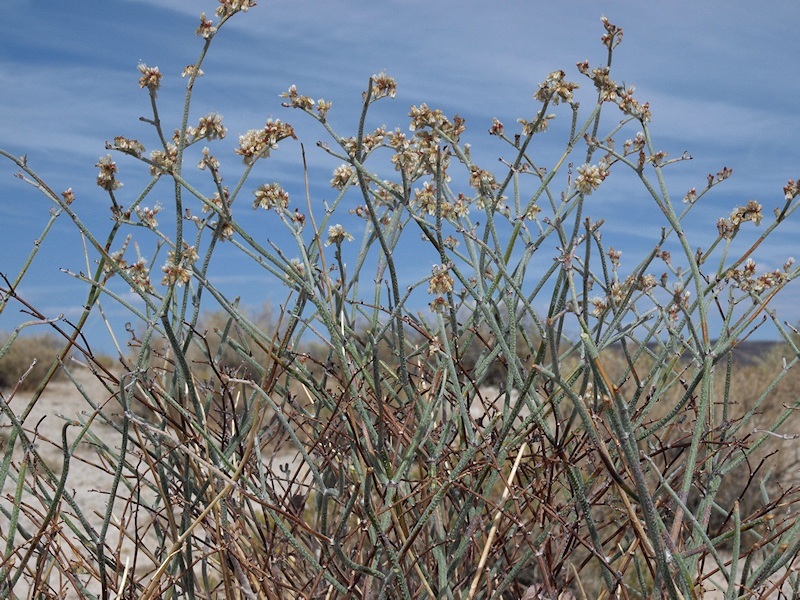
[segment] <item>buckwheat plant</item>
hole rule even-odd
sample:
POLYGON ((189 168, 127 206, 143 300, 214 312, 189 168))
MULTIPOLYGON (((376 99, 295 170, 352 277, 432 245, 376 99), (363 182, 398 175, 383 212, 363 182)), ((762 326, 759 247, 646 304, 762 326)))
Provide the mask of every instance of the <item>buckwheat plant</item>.
MULTIPOLYGON (((781 395, 800 358, 796 338, 770 306, 799 271, 788 257, 784 268, 760 273, 755 258, 775 229, 795 214, 800 186, 790 179, 774 213, 768 201, 744 201, 706 227, 712 241, 698 247, 683 227, 696 205, 733 173, 726 167, 683 195, 669 193, 664 173, 690 157, 669 158, 650 133, 651 107, 614 76, 610 64, 624 32, 603 18, 604 62, 551 72, 534 91, 531 113, 508 127, 495 118, 486 134, 504 144, 496 170, 472 160, 481 154, 464 141, 466 120, 421 103, 409 108, 409 123, 393 128, 373 124, 372 105, 394 101, 398 83, 385 72, 369 78, 351 134, 339 133, 329 121, 337 106, 293 85, 279 99, 290 118, 316 121, 322 150, 336 162, 329 179, 330 203, 272 180, 255 180, 254 168, 296 137, 292 125, 275 118, 239 134, 234 153, 215 153, 215 142, 230 135, 220 114, 196 115, 191 102, 208 51, 229 20, 254 7, 253 0, 222 0, 213 15, 200 15, 198 60, 183 71, 187 89, 181 119, 171 131, 159 113, 158 88, 173 75, 140 63, 138 84, 151 100, 149 140, 116 137, 98 162, 97 184, 108 196, 113 225, 101 234, 85 226, 79 192, 55 193, 23 158, 1 153, 52 202, 51 224, 65 214, 87 245, 87 271, 70 274, 87 285, 84 313, 72 324, 41 313, 15 292, 36 257, 37 245, 17 277, 5 279, 1 308, 17 303, 66 340, 58 359, 29 399, 12 403, 16 390, 0 397, 7 434, 1 450, 0 588, 4 596, 135 598, 697 598, 714 589, 727 599, 798 593, 798 488, 768 471, 783 468, 800 394, 781 395), (634 180, 660 232, 646 253, 620 252, 608 243, 596 204, 609 178, 634 180), (57 369, 67 372, 88 410, 63 422, 60 465, 43 461, 31 413, 57 369), (253 275, 286 297, 274 319, 261 322, 239 305, 235 291, 215 282, 209 267, 221 244, 252 265, 253 275), (767 322, 786 340, 782 362, 742 398, 734 349, 767 322), (120 345, 116 368, 97 362, 82 332, 88 317, 110 303, 124 307, 131 321, 120 345), (94 468, 102 509, 93 509, 70 477, 79 461, 94 468), (556 160, 537 155, 538 138, 548 132, 564 142, 556 160), (137 195, 120 181, 133 163, 151 178, 137 195), (264 222, 285 232, 284 243, 264 240, 264 222), (80 371, 89 368, 101 392, 90 394, 80 371), (580 107, 574 94, 588 87, 596 102, 580 107), (146 200, 159 183, 160 203, 146 200)), ((8 353, 19 328, 0 350, 8 353)))

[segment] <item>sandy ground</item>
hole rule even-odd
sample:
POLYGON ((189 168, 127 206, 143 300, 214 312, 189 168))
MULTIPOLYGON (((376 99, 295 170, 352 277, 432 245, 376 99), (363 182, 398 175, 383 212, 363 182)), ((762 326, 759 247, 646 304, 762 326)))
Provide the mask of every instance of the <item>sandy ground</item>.
MULTIPOLYGON (((62 429, 66 421, 87 421, 92 413, 92 408, 70 380, 53 382, 34 406, 23 424, 40 460, 60 478, 63 472, 62 429)), ((98 458, 90 444, 83 442, 77 447, 69 466, 64 492, 72 497, 91 527, 98 531, 105 513, 112 477, 104 467, 98 464, 98 458)), ((47 508, 44 493, 53 494, 53 486, 44 483, 44 491, 23 494, 24 513, 20 517, 20 523, 30 535, 42 534, 42 543, 52 542, 52 548, 61 547, 59 562, 70 567, 70 574, 83 584, 91 579, 88 574, 76 568, 75 555, 68 546, 80 544, 77 537, 62 520, 57 519, 48 527, 40 531, 39 523, 47 508)), ((87 396, 95 402, 104 402, 111 395, 88 370, 77 368, 75 372, 76 378, 87 396)), ((44 468, 40 463, 28 460, 28 482, 47 482, 44 468)), ((4 397, 17 415, 21 415, 29 403, 31 395, 19 393, 12 398, 4 397)), ((53 586, 63 586, 72 591, 66 598, 81 598, 74 585, 64 576, 57 575, 57 569, 53 569, 51 579, 53 586)), ((111 427, 95 422, 90 430, 113 445, 118 435, 111 427)), ((18 439, 13 452, 12 473, 18 472, 26 457, 31 458, 34 454, 24 452, 22 445, 18 439)), ((8 477, 2 490, 2 504, 7 511, 11 509, 16 483, 8 477)), ((14 587, 13 596, 21 598, 29 597, 31 575, 27 572, 14 587)), ((9 432, 9 420, 0 416, 0 438, 5 448, 9 432)), ((70 426, 67 433, 67 440, 70 445, 79 433, 80 427, 70 426)), ((0 515, 0 529, 5 537, 8 533, 9 518, 0 515)), ((17 536, 14 544, 22 552, 27 551, 30 545, 17 536)), ((75 511, 62 499, 61 509, 69 515, 75 511)), ((89 585, 89 591, 97 593, 100 588, 96 585, 89 585)), ((45 589, 43 597, 52 597, 45 589)), ((28 564, 33 569, 36 562, 32 561, 28 564)), ((18 566, 21 561, 17 558, 13 562, 18 566)), ((15 574, 16 568, 12 567, 11 574, 15 574)))

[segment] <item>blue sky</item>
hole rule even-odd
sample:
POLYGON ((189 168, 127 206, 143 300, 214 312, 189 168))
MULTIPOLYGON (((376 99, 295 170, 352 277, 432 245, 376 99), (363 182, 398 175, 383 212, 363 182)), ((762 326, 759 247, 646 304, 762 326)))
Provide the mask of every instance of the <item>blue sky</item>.
MULTIPOLYGON (((716 220, 753 197, 763 204, 766 215, 781 204, 783 184, 800 176, 798 135, 800 38, 795 33, 800 7, 792 0, 765 3, 729 2, 463 1, 362 2, 282 0, 266 2, 233 20, 214 42, 192 105, 194 118, 213 110, 223 115, 229 136, 222 147, 230 149, 239 135, 273 117, 292 122, 309 152, 312 191, 331 200, 332 192, 327 185, 334 163, 312 148, 325 132, 311 120, 281 107, 278 95, 294 83, 305 94, 333 100, 330 121, 341 133, 355 133, 362 89, 371 75, 385 70, 399 82, 397 99, 377 105, 372 124, 407 127, 409 106, 423 102, 466 118, 471 142, 484 153, 489 168, 503 150, 484 135, 494 115, 511 128, 518 117, 530 118, 539 107, 531 95, 551 70, 562 68, 587 91, 592 86, 574 68, 578 60, 603 63, 601 15, 625 29, 624 41, 615 54, 614 78, 636 86, 638 99, 651 102, 655 140, 674 157, 687 150, 695 160, 672 167, 669 184, 677 197, 725 165, 734 169, 734 177, 703 199, 689 228, 699 246, 714 236, 716 220)), ((137 118, 149 113, 149 99, 137 85, 139 61, 159 67, 165 76, 159 98, 164 119, 176 124, 183 100, 182 68, 195 61, 202 42, 193 34, 201 11, 211 14, 217 3, 210 0, 71 0, 26 0, 15 3, 0 22, 0 148, 28 156, 29 163, 57 192, 72 186, 76 194, 76 210, 97 233, 110 228, 107 198, 95 184, 97 158, 105 154, 104 143, 120 133, 152 145, 152 134, 137 118)), ((77 316, 86 289, 59 269, 86 270, 80 238, 64 217, 46 240, 20 294, 48 315, 77 316)), ((0 272, 14 276, 47 220, 50 207, 41 195, 15 178, 13 164, 0 161, 0 216, 5 226, 0 241, 0 272)), ((593 195, 594 218, 606 217, 605 242, 632 253, 645 249, 660 226, 649 220, 652 209, 639 189, 622 183, 593 195)), ((215 272, 254 306, 266 300, 280 301, 230 254, 222 253, 215 272)), ((287 141, 265 165, 264 176, 300 193, 299 144, 287 141)), ((800 227, 788 222, 759 257, 759 267, 776 268, 789 256, 797 256, 800 227)), ((120 157, 121 202, 130 202, 145 180, 142 167, 120 157)), ((776 306, 787 321, 800 321, 800 298, 794 286, 776 306)), ((98 347, 108 348, 108 338, 97 318, 88 330, 98 347)), ((0 316, 0 330, 12 328, 21 320, 14 305, 0 316)), ((116 324, 125 321, 126 314, 107 302, 106 310, 116 324)), ((217 149, 218 154, 233 170, 236 158, 217 149)), ((420 259, 420 273, 430 272, 431 261, 420 259)))

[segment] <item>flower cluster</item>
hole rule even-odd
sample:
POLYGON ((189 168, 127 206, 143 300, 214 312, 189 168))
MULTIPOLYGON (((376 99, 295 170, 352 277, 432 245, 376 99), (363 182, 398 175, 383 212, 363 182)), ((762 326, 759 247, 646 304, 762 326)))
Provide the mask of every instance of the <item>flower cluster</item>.
POLYGON ((617 94, 618 86, 616 82, 610 78, 610 70, 607 66, 590 69, 589 61, 583 61, 576 64, 580 72, 592 80, 599 93, 601 102, 616 102, 618 98, 617 94))
POLYGON ((239 11, 246 12, 249 8, 253 7, 257 4, 255 0, 219 0, 220 5, 215 11, 216 16, 220 17, 220 18, 229 16, 239 11))
POLYGON ((615 268, 619 266, 620 260, 622 253, 621 251, 617 250, 612 247, 610 247, 607 252, 607 256, 608 256, 612 264, 615 268))
POLYGON ((163 76, 158 67, 150 67, 143 63, 140 63, 137 67, 141 74, 142 74, 138 81, 139 87, 142 88, 147 88, 151 93, 155 93, 159 89, 161 80, 163 76))
POLYGON ((386 97, 394 98, 396 96, 397 86, 395 79, 383 72, 372 76, 372 99, 377 100, 386 97))
POLYGON ((530 121, 520 118, 516 120, 522 126, 522 133, 527 136, 548 130, 549 121, 555 119, 556 115, 551 113, 530 121))
POLYGON ((127 267, 126 272, 133 282, 133 284, 146 293, 155 293, 150 278, 150 270, 145 259, 141 256, 138 260, 127 267))
POLYGON ((282 103, 282 107, 299 108, 308 111, 314 107, 315 103, 310 97, 298 94, 296 85, 292 85, 287 92, 281 93, 280 97, 289 99, 289 101, 282 103))
POLYGON ((70 205, 75 201, 75 195, 72 189, 73 188, 69 188, 61 194, 65 204, 70 205))
POLYGON ((596 317, 600 317, 605 311, 608 307, 608 303, 606 298, 597 296, 590 298, 589 302, 592 306, 592 315, 596 317))
POLYGON ((412 201, 412 205, 420 208, 425 212, 431 215, 435 214, 436 210, 436 201, 437 189, 434 183, 429 181, 425 181, 421 189, 416 189, 412 201))
POLYGON ((789 179, 786 186, 785 185, 783 189, 785 196, 786 202, 790 201, 800 194, 800 179, 797 183, 795 180, 789 179))
POLYGON ((708 174, 707 178, 708 186, 711 187, 711 186, 721 182, 732 176, 734 170, 725 166, 715 175, 713 174, 708 174))
POLYGON ((581 73, 592 80, 599 93, 599 97, 602 102, 614 102, 624 113, 641 121, 650 121, 652 116, 648 103, 641 104, 633 95, 635 90, 633 86, 624 87, 618 84, 610 77, 610 68, 606 66, 591 69, 588 61, 584 60, 576 65, 581 73))
POLYGON ((201 69, 197 69, 196 65, 187 65, 183 70, 181 76, 182 78, 196 76, 194 77, 199 77, 205 74, 201 69))
POLYGON ((212 112, 200 118, 197 127, 187 127, 187 136, 196 140, 203 138, 211 140, 216 139, 224 139, 228 130, 223 126, 221 115, 212 112))
POLYGON ((637 132, 636 136, 632 139, 626 140, 623 146, 625 156, 634 152, 639 152, 644 150, 646 140, 643 132, 637 132))
MULTIPOLYGON (((153 293, 154 289, 151 283, 149 269, 145 259, 141 257, 132 264, 128 264, 126 259, 124 258, 125 248, 109 254, 109 259, 103 269, 107 276, 110 277, 119 271, 124 272, 132 281, 134 286, 147 293, 153 293)), ((131 291, 136 291, 132 286, 131 291)))
POLYGON ((218 171, 220 166, 219 161, 215 157, 211 155, 208 147, 204 147, 201 160, 197 163, 197 168, 201 170, 205 170, 207 168, 214 172, 218 171))
POLYGON ((174 251, 169 251, 167 261, 162 270, 165 274, 162 280, 162 285, 171 285, 175 284, 179 287, 188 283, 191 279, 192 273, 191 266, 198 260, 198 254, 195 246, 189 246, 184 240, 182 252, 177 257, 174 251))
POLYGON ((762 205, 755 200, 750 200, 746 206, 737 207, 731 212, 730 223, 736 230, 744 222, 751 221, 759 226, 763 218, 762 205))
POLYGON ((174 164, 177 159, 177 146, 168 142, 166 151, 156 150, 152 151, 150 155, 150 159, 153 163, 150 167, 150 172, 151 176, 155 176, 163 172, 170 172, 174 166, 174 164))
POLYGON ((287 209, 289 202, 289 194, 277 183, 265 184, 254 190, 254 198, 253 209, 259 208, 280 210, 287 209))
POLYGON ((521 217, 526 220, 532 220, 536 219, 538 215, 542 210, 538 205, 534 203, 535 204, 529 204, 521 217))
MULTIPOLYGON (((224 213, 226 208, 229 206, 229 202, 230 196, 228 186, 222 188, 222 195, 219 191, 215 193, 209 201, 211 205, 216 208, 217 212, 221 212, 224 213)), ((205 213, 212 212, 212 207, 207 204, 203 204, 201 211, 205 213)))
POLYGON ((465 120, 457 115, 454 115, 452 122, 446 117, 440 109, 431 109, 424 103, 419 106, 412 105, 409 114, 411 118, 410 131, 416 131, 426 128, 430 128, 442 133, 452 141, 457 142, 460 136, 465 130, 465 120))
POLYGON ((322 122, 325 122, 328 112, 332 106, 332 102, 320 98, 317 102, 317 111, 319 118, 322 122))
POLYGON ((115 163, 110 155, 106 155, 105 157, 101 157, 96 165, 100 170, 97 177, 97 185, 107 191, 113 191, 123 186, 123 184, 116 179, 117 167, 115 163))
POLYGON ((378 206, 393 206, 397 199, 402 196, 402 189, 400 185, 394 182, 388 181, 383 181, 381 186, 380 184, 375 191, 370 190, 374 200, 378 206))
MULTIPOLYGON (((382 126, 369 133, 365 133, 362 137, 361 143, 362 151, 367 154, 382 144, 386 136, 386 128, 382 126)), ((350 137, 341 139, 342 148, 352 157, 355 157, 358 146, 358 138, 354 137, 350 137)))
POLYGON ((106 144, 107 150, 112 148, 134 156, 140 156, 144 150, 144 146, 135 139, 129 139, 122 136, 116 136, 114 139, 113 145, 106 144))
POLYGON ((453 290, 454 282, 453 277, 449 274, 446 266, 434 265, 432 269, 432 275, 429 281, 428 294, 441 295, 449 293, 453 290))
POLYGON ((213 37, 217 30, 217 27, 213 24, 212 20, 206 18, 206 15, 203 11, 200 16, 200 24, 196 30, 196 35, 203 38, 208 40, 213 37))
POLYGON ((438 313, 442 313, 449 308, 449 304, 446 299, 442 296, 438 296, 429 303, 430 311, 438 313))
POLYGON ((578 192, 588 195, 595 191, 608 175, 608 172, 599 166, 584 164, 577 168, 578 174, 575 180, 575 187, 578 192))
POLYGON ((239 146, 234 150, 236 154, 242 155, 244 164, 250 165, 258 159, 267 156, 271 150, 277 148, 278 141, 290 137, 296 139, 292 126, 277 120, 273 122, 270 118, 263 129, 258 129, 250 130, 239 137, 239 146))
POLYGON ((350 183, 354 175, 353 168, 347 164, 342 164, 333 171, 333 176, 330 182, 331 187, 342 190, 350 183))
POLYGON ((689 301, 691 296, 691 292, 685 289, 682 283, 679 283, 674 286, 672 302, 669 306, 668 311, 669 317, 671 321, 675 322, 679 319, 679 314, 689 306, 689 301))
POLYGON ((493 174, 489 171, 481 169, 474 165, 470 169, 470 174, 469 185, 479 191, 485 190, 490 191, 500 188, 493 174))
POLYGON ((428 131, 417 131, 410 141, 402 131, 396 130, 386 135, 388 146, 395 150, 395 154, 390 158, 397 171, 404 171, 408 180, 413 181, 426 174, 436 174, 439 168, 445 181, 450 180, 447 172, 450 162, 450 152, 440 146, 441 140, 435 135, 428 131))
POLYGON ((328 227, 328 237, 325 245, 329 246, 332 244, 339 245, 345 241, 353 241, 353 236, 344 230, 344 228, 339 224, 328 227))
POLYGON ((158 224, 155 216, 160 212, 162 207, 157 204, 152 208, 146 207, 142 208, 136 207, 136 213, 143 225, 154 230, 158 224))
POLYGON ((551 72, 544 82, 540 83, 539 88, 533 98, 544 103, 550 101, 555 105, 562 101, 571 103, 573 99, 573 91, 579 87, 578 84, 565 80, 566 75, 563 70, 560 70, 551 72))
POLYGON ((622 111, 627 114, 642 121, 650 121, 652 117, 650 109, 649 102, 641 104, 634 98, 633 94, 636 89, 632 86, 625 88, 619 88, 617 91, 619 97, 617 104, 622 111))
POLYGON ((602 17, 601 20, 606 32, 601 38, 602 42, 607 48, 612 49, 619 45, 623 38, 623 29, 609 22, 606 17, 602 17))
POLYGON ((725 277, 725 281, 733 281, 743 291, 751 291, 759 294, 766 290, 785 284, 788 280, 788 272, 791 268, 794 262, 792 258, 789 258, 784 265, 783 270, 777 269, 773 271, 765 272, 758 276, 755 276, 756 264, 752 259, 748 259, 745 263, 742 269, 732 269, 726 272, 725 277))

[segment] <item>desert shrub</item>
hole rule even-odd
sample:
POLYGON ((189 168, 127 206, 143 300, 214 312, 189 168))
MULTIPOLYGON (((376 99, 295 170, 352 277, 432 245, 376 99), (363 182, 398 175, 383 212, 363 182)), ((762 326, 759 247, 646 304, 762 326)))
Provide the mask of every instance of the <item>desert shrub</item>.
MULTIPOLYGON (((14 388, 18 386, 18 390, 29 390, 39 385, 42 380, 57 358, 63 345, 57 338, 49 334, 28 335, 18 336, 0 332, 0 339, 3 343, 2 347, 4 351, 0 357, 0 389, 14 388)), ((58 369, 53 377, 64 380, 64 374, 58 369)))
POLYGON ((86 311, 66 337, 102 384, 103 400, 84 394, 91 411, 63 425, 64 470, 26 470, 39 451, 7 401, 0 405, 14 426, 5 445, 0 482, 15 500, 0 510, 8 521, 0 580, 9 594, 24 582, 34 589, 148 599, 159 597, 491 598, 571 594, 587 597, 698 597, 703 587, 719 587, 729 597, 761 597, 798 578, 791 568, 800 547, 796 485, 764 483, 760 466, 800 403, 790 384, 800 352, 769 304, 799 272, 788 260, 783 270, 758 275, 750 257, 797 208, 798 187, 790 180, 774 220, 753 200, 710 225, 715 239, 698 250, 681 225, 702 198, 731 175, 725 167, 675 205, 663 173, 684 159, 668 160, 649 132, 650 107, 612 77, 609 64, 623 32, 604 18, 604 63, 578 63, 578 73, 597 93, 587 110, 572 97, 577 85, 560 69, 539 84, 535 114, 511 133, 496 119, 489 133, 505 144, 500 171, 476 164, 464 140, 465 121, 423 104, 410 108, 410 133, 372 126, 371 108, 394 97, 397 83, 385 72, 369 78, 351 135, 339 134, 327 119, 332 106, 289 88, 282 104, 317 122, 326 139, 318 146, 340 163, 330 181, 337 197, 325 206, 291 197, 278 182, 248 183, 250 174, 295 130, 277 119, 241 135, 235 153, 244 166, 235 187, 222 185, 222 160, 201 146, 227 135, 218 114, 194 117, 190 102, 205 55, 229 19, 252 4, 225 0, 213 20, 201 20, 202 53, 188 74, 184 115, 170 138, 156 111, 161 72, 140 64, 140 86, 148 90, 154 110, 149 154, 140 141, 118 136, 108 149, 139 164, 152 178, 138 197, 120 193, 116 160, 102 157, 97 182, 108 194, 114 221, 102 237, 87 229, 70 192, 53 194, 27 161, 1 152, 73 222, 98 259, 95 274, 74 274, 88 285, 86 311), (608 244, 589 200, 611 173, 637 181, 663 231, 646 253, 627 257, 608 244), (209 264, 225 242, 288 298, 268 320, 253 316, 210 275, 209 264), (81 327, 103 297, 128 309, 132 354, 121 351, 122 373, 103 370, 80 339, 81 327), (787 343, 777 369, 740 386, 734 350, 767 320, 787 343), (87 441, 108 494, 98 522, 69 486, 69 469, 87 441), (552 162, 534 152, 553 115, 568 122, 562 154, 552 162), (175 189, 172 221, 142 203, 161 179, 175 189), (286 232, 280 245, 253 235, 256 218, 286 232), (403 272, 408 248, 434 266, 424 274, 403 272), (138 297, 134 304, 115 287, 115 280, 138 297), (151 260, 142 259, 138 248, 153 248, 151 260), (725 496, 732 480, 747 484, 725 496), (93 420, 110 425, 98 436, 93 420), (784 384, 790 397, 775 400, 784 384), (761 497, 743 499, 752 487, 761 497))

